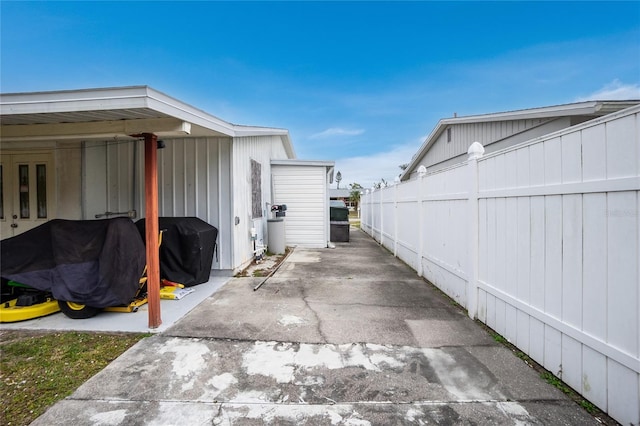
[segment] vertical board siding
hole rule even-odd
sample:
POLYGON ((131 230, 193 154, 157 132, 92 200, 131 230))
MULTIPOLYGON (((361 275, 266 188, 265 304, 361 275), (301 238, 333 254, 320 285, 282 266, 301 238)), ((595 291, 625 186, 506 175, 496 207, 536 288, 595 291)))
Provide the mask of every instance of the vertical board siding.
POLYGON ((219 248, 220 266, 221 269, 233 269, 234 233, 233 198, 233 194, 232 187, 233 183, 232 174, 231 149, 231 139, 220 139, 217 144, 211 144, 209 151, 209 193, 218 194, 218 204, 208 204, 208 216, 210 219, 210 223, 220 223, 219 234, 219 240, 220 244, 225 244, 219 248))
POLYGON ((133 151, 136 146, 136 142, 119 142, 106 144, 107 189, 107 211, 116 212, 124 212, 136 208, 132 204, 132 200, 134 196, 133 182, 134 176, 133 151))
POLYGON ((233 251, 234 269, 240 269, 253 260, 254 255, 250 229, 255 228, 258 235, 258 244, 267 245, 267 220, 270 215, 267 209, 267 203, 272 203, 271 184, 271 159, 288 159, 282 140, 279 136, 234 137, 231 154, 233 183, 232 187, 233 217, 238 217, 238 224, 233 226, 233 238, 234 246, 233 251), (251 159, 261 164, 262 216, 257 218, 252 217, 251 159))
MULTIPOLYGON (((516 120, 496 122, 469 123, 455 124, 450 125, 451 133, 451 141, 448 141, 447 131, 446 130, 439 136, 430 150, 426 153, 424 158, 421 163, 428 168, 452 158, 466 154, 468 147, 475 141, 479 141, 485 146, 510 138, 516 137, 523 137, 522 134, 537 128, 545 124, 554 121, 547 119, 528 119, 526 120, 516 120)), ((522 140, 529 139, 538 135, 533 135, 522 140)))
MULTIPOLYGON (((624 425, 640 423, 640 151, 640 107, 634 107, 524 144, 490 154, 477 160, 477 176, 470 176, 468 163, 431 173, 394 187, 376 191, 363 197, 362 229, 379 239, 381 235, 387 247, 397 246, 397 255, 465 308, 473 309, 469 302, 470 256, 469 195, 474 184, 478 187, 477 267, 478 285, 477 309, 473 314, 624 425)), ((533 123, 510 122, 484 128, 484 138, 498 131, 511 134, 533 123)), ((480 137, 480 128, 475 128, 468 137, 480 137)), ((463 128, 455 128, 454 135, 459 136, 463 128)))
POLYGON ((108 211, 107 202, 108 183, 106 178, 107 174, 107 166, 106 143, 99 141, 88 141, 83 143, 83 185, 82 192, 83 214, 83 219, 87 220, 94 218, 96 214, 101 214, 108 211))
MULTIPOLYGON (((252 259, 253 249, 249 235, 250 228, 256 227, 262 240, 266 232, 266 214, 254 220, 251 216, 250 160, 254 159, 262 164, 262 207, 271 200, 270 173, 270 160, 288 158, 280 136, 261 136, 257 137, 229 138, 177 138, 163 139, 166 147, 158 152, 159 215, 172 217, 195 216, 217 227, 219 231, 219 261, 214 258, 214 269, 237 269, 252 259), (239 225, 234 225, 234 217, 239 218, 239 225)), ((142 178, 144 159, 140 147, 134 142, 105 143, 106 205, 108 211, 125 211, 136 208, 139 217, 144 217, 144 204, 139 192, 144 188, 142 178)))
MULTIPOLYGON (((228 216, 220 217, 220 201, 230 190, 228 182, 225 187, 218 184, 220 172, 219 163, 229 162, 229 157, 219 159, 218 151, 221 144, 230 144, 229 138, 177 138, 164 140, 166 147, 158 151, 158 210, 160 216, 175 217, 197 217, 218 228, 218 256, 214 257, 212 269, 232 269, 231 243, 228 229, 231 223, 228 216)), ((125 211, 136 208, 139 218, 145 216, 143 195, 144 187, 144 155, 141 144, 131 143, 106 144, 106 173, 108 209, 112 211, 125 211)))
POLYGON ((285 220, 285 245, 318 248, 326 247, 329 238, 327 234, 328 225, 327 206, 328 200, 326 167, 322 166, 309 167, 305 166, 292 166, 272 165, 272 173, 274 194, 273 199, 273 204, 286 204, 287 208, 285 220))
POLYGON ((158 152, 158 177, 159 193, 158 208, 160 216, 177 217, 197 217, 214 226, 218 229, 218 256, 214 257, 212 269, 232 269, 231 262, 231 244, 228 230, 230 223, 228 217, 224 218, 219 215, 221 200, 230 189, 219 187, 218 182, 219 177, 222 172, 219 166, 221 161, 230 161, 218 156, 219 146, 230 142, 225 138, 181 138, 177 139, 164 139, 166 147, 158 152))

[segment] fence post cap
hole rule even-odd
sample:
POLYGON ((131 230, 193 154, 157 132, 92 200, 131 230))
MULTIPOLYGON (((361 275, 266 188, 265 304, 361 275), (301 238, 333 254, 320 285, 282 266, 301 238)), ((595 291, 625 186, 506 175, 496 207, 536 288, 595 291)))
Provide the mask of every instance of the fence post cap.
POLYGON ((473 159, 477 159, 482 157, 485 151, 485 150, 481 143, 476 141, 471 144, 469 148, 467 153, 469 157, 468 158, 469 160, 473 159))

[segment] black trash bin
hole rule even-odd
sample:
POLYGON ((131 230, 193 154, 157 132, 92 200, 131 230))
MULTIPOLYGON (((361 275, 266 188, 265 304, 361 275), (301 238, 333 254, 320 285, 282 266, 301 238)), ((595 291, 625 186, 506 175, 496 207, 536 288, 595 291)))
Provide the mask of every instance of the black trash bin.
POLYGON ((330 221, 348 221, 349 211, 344 202, 339 200, 332 200, 330 203, 330 221))
POLYGON ((349 215, 349 211, 344 202, 339 200, 332 200, 330 203, 330 242, 349 242, 349 228, 350 226, 348 217, 349 215))
POLYGON ((349 229, 350 225, 348 221, 330 221, 330 242, 349 242, 349 229))

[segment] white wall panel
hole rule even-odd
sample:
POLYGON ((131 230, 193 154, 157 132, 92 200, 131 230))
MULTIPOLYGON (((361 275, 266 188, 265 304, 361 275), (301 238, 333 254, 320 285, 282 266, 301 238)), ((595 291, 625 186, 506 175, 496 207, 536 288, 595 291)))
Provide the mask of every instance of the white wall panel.
POLYGON ((571 387, 576 390, 580 391, 582 386, 582 344, 578 341, 566 335, 562 335, 562 370, 561 379, 571 387))
POLYGON ((270 163, 272 159, 288 159, 282 140, 279 136, 254 136, 234 138, 232 147, 233 205, 233 218, 238 217, 238 224, 234 226, 234 242, 233 259, 234 269, 242 268, 253 260, 253 243, 250 232, 251 228, 255 228, 258 234, 258 243, 266 244, 267 219, 271 216, 267 209, 267 203, 271 203, 272 197, 270 180, 271 176, 271 167, 270 163), (258 162, 261 166, 262 212, 262 217, 252 217, 252 197, 251 160, 258 162))
POLYGON ((562 170, 562 182, 567 183, 580 182, 582 178, 582 161, 580 132, 567 134, 562 136, 561 146, 562 170))
MULTIPOLYGON (((173 217, 192 216, 197 217, 218 228, 218 256, 214 258, 213 269, 231 269, 231 251, 232 245, 230 214, 221 210, 230 208, 229 146, 231 141, 229 138, 164 138, 165 148, 158 151, 158 177, 159 215, 173 217)), ((85 144, 85 167, 92 170, 91 175, 84 175, 88 182, 102 180, 105 184, 105 211, 120 212, 136 209, 138 218, 145 217, 144 198, 144 145, 138 141, 129 142, 106 142, 85 144)), ((91 200, 100 199, 100 187, 92 185, 91 200)))
POLYGON ((107 202, 107 181, 106 142, 83 142, 83 186, 82 190, 83 194, 83 219, 87 220, 95 217, 96 214, 101 214, 108 211, 107 202))
POLYGON ((506 337, 506 320, 507 322, 506 313, 506 303, 500 298, 496 297, 495 308, 495 314, 496 324, 495 331, 501 335, 506 337))
MULTIPOLYGON (((482 157, 477 162, 477 176, 472 176, 468 164, 440 170, 397 186, 398 204, 395 212, 380 206, 381 195, 377 193, 364 197, 364 203, 373 203, 372 224, 383 224, 386 244, 412 248, 398 250, 398 256, 414 267, 415 258, 421 259, 416 270, 477 317, 623 424, 640 424, 639 394, 640 390, 640 106, 627 110, 482 157), (470 200, 477 185, 477 224, 470 225, 470 200), (468 298, 468 290, 478 287, 477 311, 468 298), (399 225, 396 233, 384 222, 392 217, 399 225), (417 242, 411 228, 421 229, 417 242), (477 241, 477 247, 470 248, 471 241, 477 241), (470 253, 477 253, 477 259, 470 259, 470 253), (476 275, 479 282, 469 282, 476 275)), ((362 229, 371 228, 365 217, 362 229)), ((473 137, 488 136, 474 132, 473 137)), ((507 126, 507 134, 515 130, 507 126)), ((381 197, 389 201, 389 193, 381 197)))
POLYGON ((545 312, 552 317, 562 319, 562 251, 563 245, 562 241, 563 231, 562 229, 563 221, 559 219, 562 218, 562 196, 549 196, 545 198, 546 211, 545 224, 545 299, 545 312))
POLYGON ((531 316, 530 321, 530 338, 528 355, 533 359, 539 360, 539 361, 544 359, 544 346, 545 326, 543 322, 531 316))
POLYGON ((496 204, 496 218, 495 222, 496 228, 496 249, 495 262, 497 270, 496 271, 496 279, 493 284, 495 288, 504 291, 507 289, 507 285, 506 268, 503 268, 507 261, 507 239, 504 227, 506 223, 507 211, 507 207, 506 198, 498 198, 495 200, 496 204))
POLYGON ((530 275, 530 305, 544 312, 545 304, 545 243, 545 198, 540 196, 538 197, 531 197, 530 202, 530 265, 529 269, 530 275))
POLYGON ((625 424, 631 424, 635 425, 640 424, 640 383, 637 373, 614 361, 609 358, 607 371, 608 373, 608 383, 607 387, 608 395, 608 408, 607 412, 615 419, 619 419, 620 423, 625 424))
POLYGON ((544 185, 545 181, 544 168, 545 170, 544 155, 544 144, 539 143, 537 144, 531 145, 527 148, 529 148, 529 180, 528 184, 532 186, 540 186, 544 185))
POLYGON ((496 297, 490 293, 486 292, 486 308, 487 312, 486 317, 486 325, 495 330, 497 329, 496 322, 497 324, 496 316, 497 312, 496 305, 496 297))
POLYGON ((562 151, 559 136, 542 142, 544 147, 544 159, 545 185, 551 185, 562 183, 562 151))
POLYGON ((478 311, 477 316, 478 320, 486 324, 487 320, 487 292, 479 288, 478 293, 478 311))
POLYGON ((509 304, 505 304, 505 317, 506 325, 504 337, 513 344, 516 344, 517 340, 517 331, 518 333, 517 322, 518 312, 516 308, 509 304))
POLYGON ((550 326, 545 325, 544 352, 544 357, 542 365, 553 374, 560 377, 562 376, 562 352, 561 350, 562 336, 561 332, 550 326))
POLYGON ((640 149, 638 141, 640 129, 636 127, 638 118, 631 115, 614 121, 608 122, 606 126, 607 154, 606 152, 607 166, 607 177, 610 179, 620 177, 639 176, 638 152, 640 149))
POLYGON ((608 250, 603 250, 607 245, 607 219, 606 215, 607 205, 607 195, 602 193, 585 194, 583 198, 583 274, 583 306, 585 314, 583 320, 582 327, 585 332, 603 341, 607 341, 607 274, 608 250))
POLYGON ((285 241, 287 246, 294 246, 320 248, 326 247, 329 239, 328 231, 329 227, 328 206, 329 197, 327 190, 328 186, 326 166, 272 165, 273 193, 273 204, 287 204, 287 209, 285 219, 285 241))
POLYGON ((527 313, 517 309, 517 333, 515 342, 516 346, 524 352, 528 354, 530 351, 530 317, 527 313))
POLYGON ((606 141, 605 126, 597 126, 586 129, 582 132, 582 173, 583 181, 594 181, 606 179, 607 170, 606 141))
POLYGON ((583 364, 582 385, 580 391, 583 396, 594 404, 606 411, 608 403, 607 398, 607 358, 602 354, 583 344, 583 349, 582 358, 583 364))
POLYGON ((511 295, 516 296, 518 291, 517 284, 517 256, 518 252, 517 227, 517 198, 506 198, 506 218, 504 226, 504 232, 506 244, 506 252, 504 268, 505 270, 505 282, 504 291, 511 295))
POLYGON ((164 138, 165 148, 158 151, 159 216, 172 217, 197 217, 218 229, 218 255, 214 257, 213 269, 232 269, 232 245, 230 229, 232 225, 229 213, 221 211, 230 209, 229 203, 230 182, 227 178, 225 185, 221 184, 223 175, 228 169, 229 158, 228 147, 232 141, 228 138, 182 138, 168 139, 164 138), (225 151, 220 150, 223 145, 227 147, 225 151))
POLYGON ((530 304, 531 296, 530 270, 531 266, 531 236, 530 197, 519 197, 517 200, 517 273, 516 281, 517 285, 517 298, 525 303, 530 304))
POLYGON ((125 212, 135 208, 133 200, 135 196, 134 181, 134 167, 133 154, 137 142, 116 142, 106 144, 106 148, 107 186, 107 210, 113 212, 125 212))
POLYGON ((562 257, 562 321, 579 329, 582 327, 582 195, 565 195, 563 199, 562 257))
POLYGON ((638 358, 639 357, 638 340, 639 315, 638 296, 639 287, 638 266, 640 255, 638 251, 638 229, 639 215, 636 211, 638 191, 612 193, 608 195, 608 230, 607 249, 611 254, 608 258, 608 293, 607 297, 608 313, 608 343, 638 358))

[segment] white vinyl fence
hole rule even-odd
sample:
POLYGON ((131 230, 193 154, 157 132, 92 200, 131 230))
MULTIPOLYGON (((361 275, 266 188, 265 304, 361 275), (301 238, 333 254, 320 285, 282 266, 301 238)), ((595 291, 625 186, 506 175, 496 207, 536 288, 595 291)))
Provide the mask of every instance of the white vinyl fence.
POLYGON ((429 174, 423 172, 414 180, 368 193, 362 197, 362 229, 469 311, 469 317, 482 321, 622 424, 640 425, 640 106, 622 111, 485 156, 479 143, 472 145, 468 162, 429 174))

